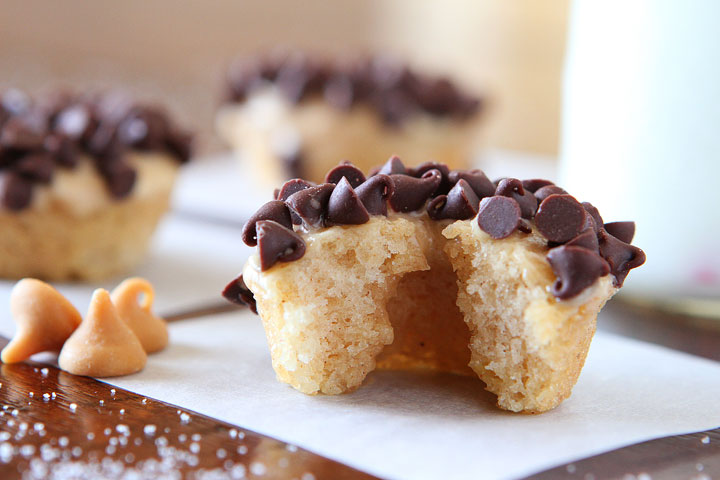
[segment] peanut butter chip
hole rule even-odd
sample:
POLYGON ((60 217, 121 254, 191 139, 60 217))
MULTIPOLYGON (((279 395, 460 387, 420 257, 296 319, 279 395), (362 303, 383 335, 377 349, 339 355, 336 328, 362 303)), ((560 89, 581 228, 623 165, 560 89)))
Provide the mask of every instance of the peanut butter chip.
POLYGON ((154 290, 151 284, 145 279, 134 277, 125 280, 112 291, 111 298, 119 316, 130 328, 137 337, 147 353, 153 353, 164 349, 168 343, 168 332, 165 320, 151 313, 154 296, 154 290))
POLYGON ((17 326, 17 332, 11 341, 2 351, 1 358, 4 363, 11 363, 20 362, 28 358, 33 354, 45 351, 59 351, 67 339, 80 324, 82 319, 80 314, 74 306, 52 286, 39 280, 27 278, 18 282, 13 289, 10 296, 10 308, 13 319, 17 326))
POLYGON ((99 377, 107 377, 125 375, 137 372, 143 369, 147 360, 147 355, 140 341, 126 323, 121 320, 108 292, 103 289, 97 289, 93 294, 87 315, 80 325, 65 343, 58 359, 60 368, 72 374, 99 377))

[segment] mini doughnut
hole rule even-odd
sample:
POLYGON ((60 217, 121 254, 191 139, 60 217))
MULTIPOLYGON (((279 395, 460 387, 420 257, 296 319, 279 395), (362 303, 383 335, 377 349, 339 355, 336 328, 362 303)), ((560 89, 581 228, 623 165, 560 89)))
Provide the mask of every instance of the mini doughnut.
POLYGON ((98 289, 93 292, 87 315, 79 326, 65 343, 58 358, 60 368, 72 374, 99 377, 108 377, 126 375, 143 370, 147 360, 147 355, 140 341, 126 323, 121 320, 108 292, 103 289, 98 289))
POLYGON ((147 353, 152 353, 162 350, 167 346, 169 337, 166 322, 161 318, 152 313, 152 307, 154 296, 154 290, 151 284, 143 278, 134 277, 125 280, 112 291, 111 298, 119 316, 130 328, 137 337, 147 353), (142 294, 142 301, 139 300, 142 294))
POLYGON ((346 163, 326 177, 330 182, 315 186, 292 180, 277 192, 295 192, 278 197, 245 227, 247 244, 258 246, 239 276, 222 293, 230 301, 247 304, 262 317, 277 378, 308 394, 337 394, 355 390, 373 368, 425 368, 478 376, 495 395, 501 408, 517 412, 539 413, 554 408, 569 396, 583 366, 601 307, 621 287, 630 269, 640 266, 646 258, 642 250, 630 244, 634 230, 633 222, 605 223, 595 207, 579 201, 547 180, 506 178, 493 183, 480 171, 450 171, 444 164, 430 163, 408 170, 398 158, 392 158, 365 181, 346 163))
POLYGON ((12 340, 2 351, 1 357, 3 363, 15 363, 25 360, 35 353, 47 351, 60 351, 64 343, 81 322, 82 317, 75 307, 61 294, 49 284, 35 279, 27 278, 21 280, 14 286, 10 296, 10 306, 11 314, 17 326, 17 330, 12 340))

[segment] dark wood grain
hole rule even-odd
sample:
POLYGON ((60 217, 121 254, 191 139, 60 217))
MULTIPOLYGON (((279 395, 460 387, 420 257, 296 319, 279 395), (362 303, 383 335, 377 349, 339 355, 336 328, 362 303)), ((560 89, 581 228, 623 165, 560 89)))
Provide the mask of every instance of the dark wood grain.
POLYGON ((637 444, 561 466, 526 478, 532 480, 571 479, 596 480, 610 479, 643 480, 672 480, 683 479, 708 480, 720 478, 720 428, 709 431, 666 437, 637 444))
POLYGON ((0 479, 73 478, 267 478, 308 480, 317 479, 363 480, 377 478, 310 452, 239 427, 163 402, 135 394, 86 377, 74 376, 49 365, 33 363, 0 365, 0 479))

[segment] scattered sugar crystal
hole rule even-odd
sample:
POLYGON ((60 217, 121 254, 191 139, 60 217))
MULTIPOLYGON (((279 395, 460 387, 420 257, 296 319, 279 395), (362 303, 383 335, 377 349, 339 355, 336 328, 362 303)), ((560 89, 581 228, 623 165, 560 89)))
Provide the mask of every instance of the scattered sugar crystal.
POLYGON ((20 454, 25 457, 29 457, 33 455, 35 453, 36 449, 35 445, 30 444, 26 444, 26 445, 21 446, 19 450, 20 454))
POLYGON ((103 432, 104 432, 105 435, 108 436, 112 433, 112 429, 108 427, 106 427, 103 432))
POLYGON ((124 424, 119 424, 117 425, 116 426, 116 431, 121 434, 126 436, 130 434, 130 430, 128 425, 124 424))
POLYGON ((143 430, 143 431, 145 435, 150 436, 154 435, 156 431, 156 426, 152 424, 148 424, 147 426, 146 424, 143 430))
POLYGON ((43 396, 43 400, 45 401, 49 401, 50 399, 50 394, 48 393, 44 393, 43 396))
POLYGON ((0 442, 2 442, 6 441, 10 439, 11 435, 9 432, 3 432, 5 431, 1 432, 0 433, 0 442))
POLYGON ((59 446, 64 448, 68 446, 69 444, 69 438, 66 436, 61 436, 58 440, 58 444, 59 446))
POLYGON ((301 480, 315 480, 316 478, 313 473, 307 472, 301 476, 301 480))
POLYGON ((202 437, 199 433, 196 433, 191 436, 191 438, 192 440, 198 442, 196 441, 200 441, 202 437))
POLYGON ((708 435, 706 435, 701 438, 701 443, 705 444, 709 444, 710 443, 710 439, 708 435))
POLYGON ((574 464, 570 464, 566 466, 566 471, 571 474, 575 473, 576 469, 576 467, 574 464))
POLYGON ((225 449, 221 448, 219 448, 216 452, 216 456, 221 459, 225 458, 227 456, 227 452, 225 449))
POLYGON ((33 398, 34 396, 34 392, 32 391, 31 390, 28 394, 30 398, 33 398))
POLYGON ((105 449, 106 454, 111 455, 113 455, 115 452, 116 451, 116 447, 113 445, 108 445, 105 449))
POLYGON ((18 427, 21 431, 26 431, 28 428, 28 423, 24 422, 21 422, 18 427))
POLYGON ((147 404, 148 400, 147 398, 143 398, 141 403, 143 404, 147 404))
POLYGON ((135 459, 135 458, 134 454, 130 453, 127 453, 124 458, 126 463, 132 463, 135 459))
POLYGON ((87 439, 89 440, 93 440, 95 438, 95 434, 92 432, 88 432, 87 435, 87 439))
POLYGON ((7 425, 10 427, 14 426, 16 422, 12 419, 11 419, 7 421, 7 425))
POLYGON ((72 454, 74 457, 78 457, 81 456, 82 452, 82 448, 80 446, 76 446, 72 448, 72 454))
POLYGON ((168 445, 168 439, 163 436, 159 437, 155 440, 155 445, 159 447, 164 447, 168 445))
POLYGON ((0 444, 0 460, 4 463, 9 463, 12 459, 14 455, 14 447, 10 443, 4 442, 0 444))
POLYGON ((240 439, 244 439, 245 437, 245 432, 239 431, 237 435, 237 438, 240 439))
POLYGON ((100 406, 104 406, 104 402, 105 404, 104 400, 99 400, 99 402, 100 406))
POLYGON ((232 428, 233 429, 230 429, 228 433, 231 439, 232 438, 237 438, 238 431, 236 429, 232 428))
POLYGON ((118 439, 115 437, 110 437, 108 441, 109 444, 113 446, 116 446, 118 443, 118 439))
POLYGON ((697 463, 696 466, 696 470, 699 471, 703 471, 704 469, 704 465, 701 463, 697 463))
POLYGON ((178 441, 182 443, 184 443, 187 439, 187 435, 183 433, 178 436, 178 441))
POLYGON ((230 471, 231 478, 234 479, 241 479, 245 477, 246 475, 246 467, 242 464, 236 464, 230 471))
POLYGON ((110 395, 113 396, 116 394, 116 389, 112 388, 110 390, 110 395))
POLYGON ((200 445, 198 443, 194 442, 190 444, 189 448, 191 452, 195 454, 199 453, 200 449, 200 445))
POLYGON ((77 409, 78 405, 75 403, 70 403, 69 408, 71 412, 75 413, 77 409))
POLYGON ((44 424, 40 422, 36 422, 34 425, 34 430, 37 431, 41 431, 45 429, 45 425, 44 424))
POLYGON ((142 443, 142 438, 138 437, 137 436, 134 440, 134 444, 137 446, 141 445, 142 443))
POLYGON ((47 368, 42 368, 40 371, 40 372, 43 376, 47 376, 49 373, 49 369, 47 368))
POLYGON ((241 455, 245 455, 248 451, 248 447, 244 445, 242 445, 237 448, 237 453, 241 455))
POLYGON ((125 413, 125 409, 123 408, 121 408, 119 412, 120 415, 124 415, 125 413))
POLYGON ((120 444, 120 445, 125 446, 128 444, 128 437, 126 436, 120 436, 118 440, 120 444))
POLYGON ((186 424, 190 422, 190 415, 187 415, 189 414, 182 412, 184 413, 180 414, 180 419, 183 424, 186 424))
POLYGON ((254 462, 250 464, 250 472, 254 475, 260 476, 264 475, 267 471, 266 467, 263 463, 259 462, 254 462))
POLYGON ((51 392, 51 398, 54 399, 56 398, 56 392, 51 392))
MULTIPOLYGON (((14 409, 11 411, 11 415, 15 417, 17 417, 19 413, 19 411, 18 409, 14 409)), ((708 442, 703 442, 706 443, 708 442)))
POLYGON ((294 445, 289 444, 287 445, 286 446, 286 450, 288 450, 290 452, 296 452, 298 449, 298 447, 294 445))

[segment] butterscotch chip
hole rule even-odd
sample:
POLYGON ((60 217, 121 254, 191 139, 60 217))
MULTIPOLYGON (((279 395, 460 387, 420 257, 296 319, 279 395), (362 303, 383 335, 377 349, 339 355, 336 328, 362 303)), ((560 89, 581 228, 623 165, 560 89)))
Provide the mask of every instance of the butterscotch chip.
POLYGON ((103 289, 96 289, 93 294, 87 315, 80 325, 65 343, 58 359, 60 368, 72 374, 99 377, 110 377, 131 374, 143 369, 147 360, 147 355, 140 341, 127 324, 121 320, 108 292, 103 289))
POLYGON ((161 318, 153 314, 152 307, 154 296, 154 290, 152 286, 147 280, 138 277, 134 277, 125 280, 112 291, 111 298, 119 316, 130 328, 137 337, 147 353, 152 353, 162 350, 167 346, 169 337, 166 322, 161 318))
POLYGON ((17 332, 11 341, 2 351, 1 358, 4 363, 14 363, 23 361, 36 353, 47 351, 58 351, 62 348, 63 344, 81 322, 81 315, 73 305, 53 287, 46 283, 36 279, 26 278, 18 282, 12 290, 10 298, 10 308, 13 319, 17 326, 17 332))

